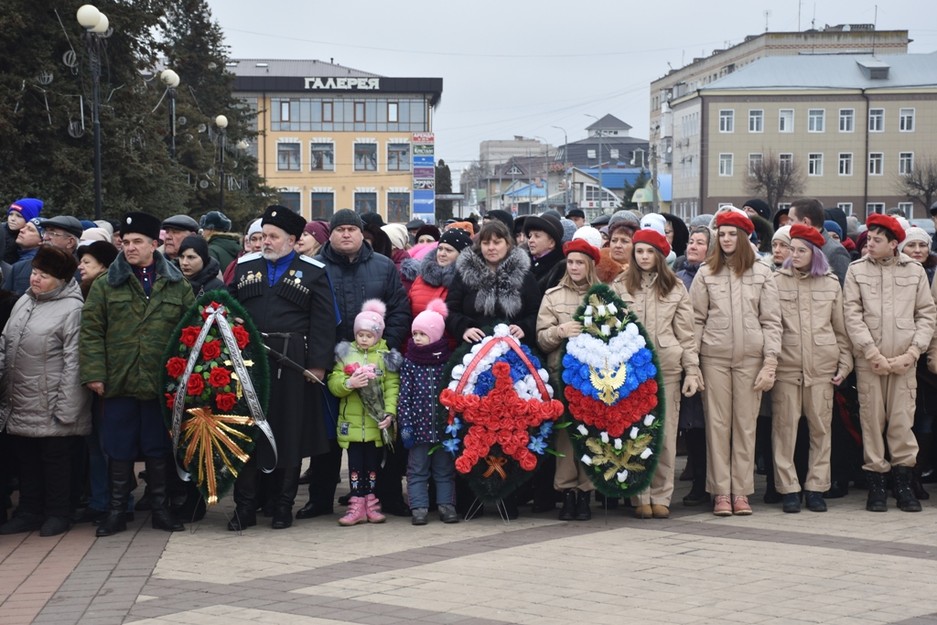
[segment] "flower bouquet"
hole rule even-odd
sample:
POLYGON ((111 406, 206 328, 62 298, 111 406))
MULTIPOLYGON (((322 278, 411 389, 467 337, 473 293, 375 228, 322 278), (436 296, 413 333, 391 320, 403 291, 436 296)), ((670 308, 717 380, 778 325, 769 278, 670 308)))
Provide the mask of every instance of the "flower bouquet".
POLYGON ((664 432, 662 386, 652 345, 645 330, 627 306, 609 287, 600 284, 592 287, 574 316, 583 326, 583 333, 568 340, 562 362, 562 380, 565 385, 564 393, 573 422, 569 432, 580 461, 586 465, 596 488, 608 496, 625 497, 638 493, 649 485, 656 463, 664 432))
POLYGON ((167 351, 163 377, 165 394, 164 415, 173 438, 174 451, 179 473, 184 480, 194 479, 207 505, 213 505, 229 489, 254 450, 258 431, 263 432, 273 445, 273 438, 264 416, 268 398, 268 360, 263 347, 262 339, 244 309, 226 292, 218 290, 203 295, 187 313, 175 330, 167 351))
POLYGON ((473 491, 483 501, 497 501, 509 494, 531 475, 538 465, 539 458, 549 451, 549 440, 556 420, 564 411, 562 403, 553 398, 553 390, 547 382, 548 375, 531 349, 510 336, 506 325, 500 324, 478 344, 464 346, 455 353, 447 369, 450 382, 440 395, 439 426, 442 450, 454 454, 456 471, 466 476, 473 491))
MULTIPOLYGON (((382 381, 380 377, 383 373, 379 368, 372 364, 362 364, 353 362, 346 365, 342 370, 345 374, 350 376, 360 369, 364 371, 368 380, 367 386, 356 389, 359 395, 368 417, 379 423, 385 419, 386 415, 382 381)), ((383 444, 392 452, 394 451, 393 443, 396 437, 396 429, 393 420, 390 426, 380 430, 383 444)))

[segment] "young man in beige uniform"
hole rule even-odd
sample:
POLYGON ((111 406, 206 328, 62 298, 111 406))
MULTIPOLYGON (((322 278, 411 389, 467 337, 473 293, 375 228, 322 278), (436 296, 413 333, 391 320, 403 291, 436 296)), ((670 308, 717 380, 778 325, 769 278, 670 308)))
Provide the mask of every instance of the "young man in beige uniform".
POLYGON ((844 287, 844 317, 853 342, 858 385, 865 469, 869 482, 867 510, 879 512, 887 510, 886 482, 888 471, 892 473, 895 497, 900 509, 909 512, 920 511, 921 507, 910 486, 918 449, 912 430, 917 382, 915 370, 918 357, 928 349, 934 330, 937 310, 923 266, 897 251, 897 246, 904 238, 904 231, 897 220, 890 216, 872 214, 868 219, 868 255, 848 266, 844 287))

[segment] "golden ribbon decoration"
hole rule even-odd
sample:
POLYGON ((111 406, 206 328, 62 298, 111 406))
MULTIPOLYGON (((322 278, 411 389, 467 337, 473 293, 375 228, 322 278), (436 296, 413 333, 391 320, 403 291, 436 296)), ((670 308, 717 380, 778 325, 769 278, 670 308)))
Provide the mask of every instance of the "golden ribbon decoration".
POLYGON ((503 468, 507 461, 506 458, 489 455, 485 459, 489 467, 483 475, 484 479, 492 476, 495 472, 499 475, 501 479, 506 479, 507 475, 503 468))
POLYGON ((185 465, 189 464, 198 452, 199 460, 197 480, 198 485, 205 484, 209 496, 206 503, 210 506, 218 502, 217 485, 212 451, 217 450, 228 470, 236 478, 238 473, 226 455, 227 450, 242 462, 247 462, 249 457, 234 439, 250 443, 251 437, 236 430, 230 425, 253 425, 254 421, 250 416, 230 415, 215 415, 209 407, 199 407, 185 410, 191 416, 182 425, 183 440, 187 442, 185 454, 185 465))

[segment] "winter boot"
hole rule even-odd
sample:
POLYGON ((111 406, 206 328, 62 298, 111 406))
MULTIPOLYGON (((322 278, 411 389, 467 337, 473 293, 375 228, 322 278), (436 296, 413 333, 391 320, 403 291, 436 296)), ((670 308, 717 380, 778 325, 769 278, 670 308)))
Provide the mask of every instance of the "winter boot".
POLYGON ((257 470, 251 461, 242 468, 235 481, 233 498, 235 502, 235 509, 232 516, 227 525, 228 531, 240 531, 256 525, 256 502, 257 470))
POLYGON ((577 504, 576 491, 572 489, 564 491, 564 496, 563 505, 557 519, 567 521, 575 519, 576 509, 577 504))
POLYGON ((592 517, 590 505, 591 497, 591 493, 580 491, 576 493, 576 501, 575 520, 580 521, 584 521, 591 520, 592 517))
POLYGON ((911 467, 901 466, 892 466, 893 492, 899 509, 906 512, 919 512, 922 508, 920 503, 914 494, 911 484, 913 471, 911 467))
POLYGON ((185 529, 183 525, 170 510, 167 492, 168 465, 166 456, 145 457, 148 483, 152 508, 151 515, 151 524, 153 528, 171 532, 181 531, 185 529))
POLYGON ((919 449, 911 483, 914 495, 919 500, 928 500, 930 496, 928 492, 924 489, 922 476, 925 469, 930 464, 932 452, 931 451, 932 433, 916 435, 919 449))
POLYGON ((369 493, 365 498, 366 518, 369 523, 382 523, 386 520, 386 516, 382 514, 380 500, 373 493, 369 493))
POLYGON ((706 490, 706 451, 705 430, 700 428, 686 430, 686 440, 688 455, 688 463, 693 464, 693 477, 691 490, 683 499, 683 505, 690 507, 710 504, 710 497, 706 490))
POLYGON ((110 492, 110 498, 108 514, 98 526, 96 532, 96 537, 105 537, 126 530, 126 514, 131 485, 133 478, 133 462, 110 459, 108 463, 108 477, 110 492))
POLYGON ((367 515, 365 498, 358 496, 352 496, 349 500, 348 509, 345 515, 338 520, 338 523, 343 526, 351 526, 368 521, 367 515))
POLYGON ((886 484, 887 474, 868 471, 866 473, 868 484, 868 494, 866 508, 868 511, 879 512, 883 512, 887 511, 887 501, 886 484))
POLYGON ((281 483, 279 485, 279 492, 277 496, 271 525, 272 529, 284 529, 288 528, 292 525, 293 519, 292 509, 298 490, 300 474, 300 467, 291 467, 284 469, 281 483))

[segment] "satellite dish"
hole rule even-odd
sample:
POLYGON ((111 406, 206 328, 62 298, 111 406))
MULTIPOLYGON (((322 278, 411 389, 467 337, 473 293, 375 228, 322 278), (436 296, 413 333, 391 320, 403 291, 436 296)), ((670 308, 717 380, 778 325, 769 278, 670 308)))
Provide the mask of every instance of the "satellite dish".
POLYGON ((209 186, 209 182, 206 180, 201 180, 199 183, 199 187, 202 189, 207 189, 209 186))
POLYGON ((48 71, 42 71, 37 77, 37 81, 42 85, 47 85, 51 84, 53 80, 53 76, 52 72, 48 71))

